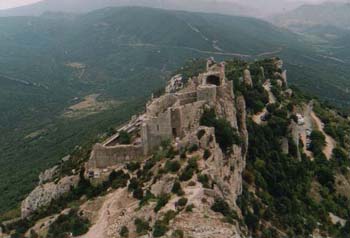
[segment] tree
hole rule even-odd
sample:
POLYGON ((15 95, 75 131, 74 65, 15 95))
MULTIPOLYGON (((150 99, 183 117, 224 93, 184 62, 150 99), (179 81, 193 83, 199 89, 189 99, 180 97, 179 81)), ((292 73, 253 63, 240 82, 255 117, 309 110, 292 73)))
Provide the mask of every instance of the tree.
POLYGON ((319 156, 323 153, 323 149, 326 143, 324 134, 320 131, 313 131, 310 136, 311 142, 311 143, 310 147, 312 152, 313 152, 315 156, 319 156))
POLYGON ((131 135, 128 133, 124 131, 122 131, 119 133, 119 137, 118 140, 120 144, 125 145, 130 144, 131 142, 131 135))

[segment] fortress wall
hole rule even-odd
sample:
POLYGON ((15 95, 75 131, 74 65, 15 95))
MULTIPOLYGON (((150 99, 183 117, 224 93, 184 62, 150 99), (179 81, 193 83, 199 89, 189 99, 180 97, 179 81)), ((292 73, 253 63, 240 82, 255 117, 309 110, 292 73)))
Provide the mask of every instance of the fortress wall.
POLYGON ((201 116, 203 111, 203 107, 205 103, 205 101, 199 101, 194 103, 185 105, 181 107, 181 125, 182 135, 185 135, 185 133, 190 131, 190 130, 199 126, 201 116))
POLYGON ((104 168, 118 164, 124 163, 132 161, 139 159, 143 157, 143 146, 127 145, 119 145, 111 147, 106 147, 101 144, 96 144, 93 149, 92 153, 87 165, 88 168, 104 168))
POLYGON ((174 137, 183 137, 182 122, 182 108, 180 105, 179 107, 171 109, 171 121, 172 133, 174 137))
POLYGON ((151 104, 147 106, 147 114, 151 116, 157 116, 158 114, 163 112, 173 105, 177 100, 177 98, 175 95, 171 94, 165 94, 159 98, 155 99, 151 104))
POLYGON ((197 93, 196 91, 192 91, 194 92, 182 93, 176 94, 177 97, 180 103, 180 105, 184 105, 189 103, 193 103, 197 101, 197 93))
POLYGON ((163 113, 161 113, 156 117, 148 119, 142 129, 141 136, 142 134, 142 140, 146 148, 145 149, 145 153, 147 153, 160 145, 161 142, 165 140, 172 139, 171 115, 171 113, 170 108, 163 113))
POLYGON ((213 85, 202 85, 198 87, 197 96, 197 100, 200 101, 215 102, 216 100, 217 94, 216 90, 217 86, 213 85))
POLYGON ((220 97, 226 97, 224 96, 229 95, 233 97, 234 96, 233 91, 233 82, 231 81, 225 81, 227 82, 223 85, 217 88, 217 96, 220 97))
POLYGON ((197 97, 192 97, 194 98, 190 98, 184 99, 180 101, 180 105, 184 105, 193 103, 197 101, 197 97))
POLYGON ((195 91, 191 91, 193 92, 180 93, 176 94, 177 98, 180 100, 188 99, 189 98, 193 98, 197 96, 197 92, 195 91))

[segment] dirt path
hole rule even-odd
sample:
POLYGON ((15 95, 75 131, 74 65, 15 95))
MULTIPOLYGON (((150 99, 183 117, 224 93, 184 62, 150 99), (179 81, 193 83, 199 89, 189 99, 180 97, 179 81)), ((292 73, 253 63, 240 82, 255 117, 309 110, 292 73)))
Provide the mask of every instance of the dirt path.
POLYGON ((97 213, 95 220, 92 221, 93 225, 92 225, 87 233, 77 238, 101 238, 114 237, 111 232, 114 228, 116 222, 119 218, 126 208, 130 208, 132 211, 138 207, 138 201, 134 201, 128 197, 128 193, 127 189, 119 189, 105 196, 103 204, 97 213))
POLYGON ((98 212, 97 220, 92 222, 94 223, 86 234, 76 238, 89 238, 106 237, 105 231, 106 232, 107 231, 108 223, 108 214, 109 208, 114 199, 114 193, 110 193, 112 194, 107 195, 103 204, 101 208, 98 212))
POLYGON ((214 55, 230 56, 244 58, 249 58, 253 56, 251 55, 242 54, 240 53, 228 52, 210 51, 202 50, 195 48, 183 46, 175 46, 163 45, 147 44, 140 43, 136 44, 124 44, 120 46, 139 47, 152 47, 165 48, 170 49, 168 48, 179 49, 183 49, 193 51, 200 53, 214 55))
POLYGON ((264 56, 265 57, 269 55, 274 55, 279 53, 282 52, 283 48, 281 46, 278 50, 274 51, 266 52, 259 54, 256 55, 256 57, 263 57, 264 56))
POLYGON ((326 144, 324 150, 323 148, 323 152, 327 158, 328 159, 330 159, 332 155, 333 151, 333 150, 336 146, 336 144, 335 140, 324 132, 324 125, 317 115, 315 113, 313 110, 313 106, 311 101, 305 108, 303 112, 304 120, 305 121, 304 125, 300 126, 298 126, 298 132, 304 144, 304 153, 308 156, 312 158, 313 158, 312 152, 306 149, 306 145, 307 141, 306 131, 307 129, 311 131, 313 130, 317 130, 321 131, 324 135, 326 139, 326 144))
MULTIPOLYGON (((266 91, 268 92, 269 100, 269 104, 273 104, 276 103, 276 98, 271 91, 271 85, 270 80, 267 80, 264 84, 263 86, 266 91)), ((266 106, 262 111, 252 116, 253 121, 259 125, 262 123, 261 117, 268 112, 266 108, 266 106)))
POLYGON ((333 150, 336 146, 336 144, 335 140, 324 132, 324 125, 317 115, 316 115, 313 110, 311 113, 311 117, 313 120, 315 124, 317 129, 323 133, 326 139, 326 145, 323 151, 328 160, 329 159, 332 157, 333 150))

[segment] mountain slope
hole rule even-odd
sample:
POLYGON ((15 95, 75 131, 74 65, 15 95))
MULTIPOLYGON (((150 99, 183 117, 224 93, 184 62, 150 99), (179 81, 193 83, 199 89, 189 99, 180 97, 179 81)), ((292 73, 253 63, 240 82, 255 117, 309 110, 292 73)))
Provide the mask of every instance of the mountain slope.
POLYGON ((55 163, 77 146, 87 144, 109 132, 111 125, 118 125, 138 111, 142 110, 142 102, 153 92, 164 85, 166 77, 189 59, 215 57, 220 60, 225 58, 240 57, 250 60, 271 55, 283 56, 292 76, 290 81, 335 103, 346 105, 350 99, 346 89, 350 83, 346 80, 349 70, 346 63, 341 63, 320 56, 296 34, 277 28, 266 22, 251 18, 133 7, 125 8, 108 8, 81 15, 59 14, 45 14, 39 17, 16 17, 0 18, 0 97, 2 112, 0 118, 2 162, 5 172, 0 173, 0 189, 8 191, 0 196, 0 210, 3 211, 16 206, 24 194, 32 188, 40 170, 55 163), (20 163, 24 164, 19 178, 16 172, 20 163))
POLYGON ((350 3, 334 3, 328 2, 323 4, 315 5, 305 5, 298 8, 282 15, 282 14, 273 18, 273 22, 280 26, 292 28, 296 29, 308 27, 318 25, 327 25, 334 26, 347 29, 350 29, 350 14, 349 16, 350 8, 350 3))
POLYGON ((205 71, 205 62, 190 63, 177 72, 191 77, 192 81, 181 77, 172 78, 168 85, 168 92, 148 102, 144 113, 135 117, 102 144, 97 144, 93 147, 90 158, 85 157, 87 152, 76 152, 70 159, 45 172, 46 176, 41 176, 40 183, 22 203, 22 218, 3 223, 4 232, 16 236, 59 238, 68 236, 93 238, 132 237, 152 236, 157 237, 231 238, 236 237, 332 237, 347 238, 350 231, 350 174, 349 170, 350 126, 348 116, 305 95, 296 88, 289 88, 285 69, 280 59, 274 58, 248 62, 235 59, 218 64, 209 59, 205 71), (148 147, 149 142, 155 146, 150 151, 135 154, 136 150, 148 147), (187 112, 183 120, 178 121, 178 113, 187 112), (163 119, 165 115, 170 115, 169 121, 163 119))
POLYGON ((209 12, 233 15, 246 15, 253 16, 258 12, 255 9, 242 6, 238 4, 230 2, 219 2, 211 0, 193 0, 190 2, 183 0, 116 0, 101 0, 97 1, 91 0, 43 0, 43 1, 30 5, 4 10, 0 10, 0 16, 31 16, 40 15, 46 12, 55 12, 78 13, 83 13, 108 7, 133 6, 138 6, 160 8, 174 10, 182 10, 204 12, 209 12))

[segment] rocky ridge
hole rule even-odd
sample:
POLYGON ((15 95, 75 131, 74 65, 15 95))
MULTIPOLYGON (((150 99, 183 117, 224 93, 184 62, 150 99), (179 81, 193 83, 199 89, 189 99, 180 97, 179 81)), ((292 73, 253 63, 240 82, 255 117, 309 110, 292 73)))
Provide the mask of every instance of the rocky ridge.
MULTIPOLYGON (((347 221, 349 181, 349 164, 343 159, 348 158, 346 151, 350 149, 349 138, 335 132, 334 125, 340 126, 346 131, 350 130, 348 121, 330 109, 321 107, 319 103, 288 87, 286 72, 282 61, 276 58, 252 63, 236 61, 217 64, 212 59, 208 60, 206 72, 185 80, 181 75, 176 75, 170 82, 164 95, 151 100, 147 105, 145 114, 135 117, 114 135, 98 146, 100 154, 93 150, 88 160, 76 167, 67 175, 61 175, 56 166, 41 174, 39 186, 22 202, 22 220, 13 222, 12 228, 25 221, 26 237, 78 237, 83 238, 142 237, 197 238, 216 237, 220 238, 243 237, 292 237, 296 236, 331 237, 346 237, 349 225, 347 221), (55 204, 56 199, 62 208, 40 215, 41 208, 55 204), (152 149, 147 138, 154 138, 161 142, 152 149), (137 153, 114 155, 117 151, 125 153, 125 148, 133 148, 137 153), (297 211, 282 213, 292 205, 298 207, 297 211), (292 222, 302 222, 295 225, 290 221, 292 212, 296 214, 292 222), (315 220, 319 223, 302 223, 303 219, 310 222, 315 220), (313 212, 317 208, 328 213, 313 212), (330 137, 335 142, 328 146, 330 137), (71 224, 80 224, 78 230, 71 224), (63 196, 67 201, 58 200, 63 196), (331 195, 326 191, 335 191, 331 195)), ((3 226, 6 234, 11 233, 11 226, 3 226)))

